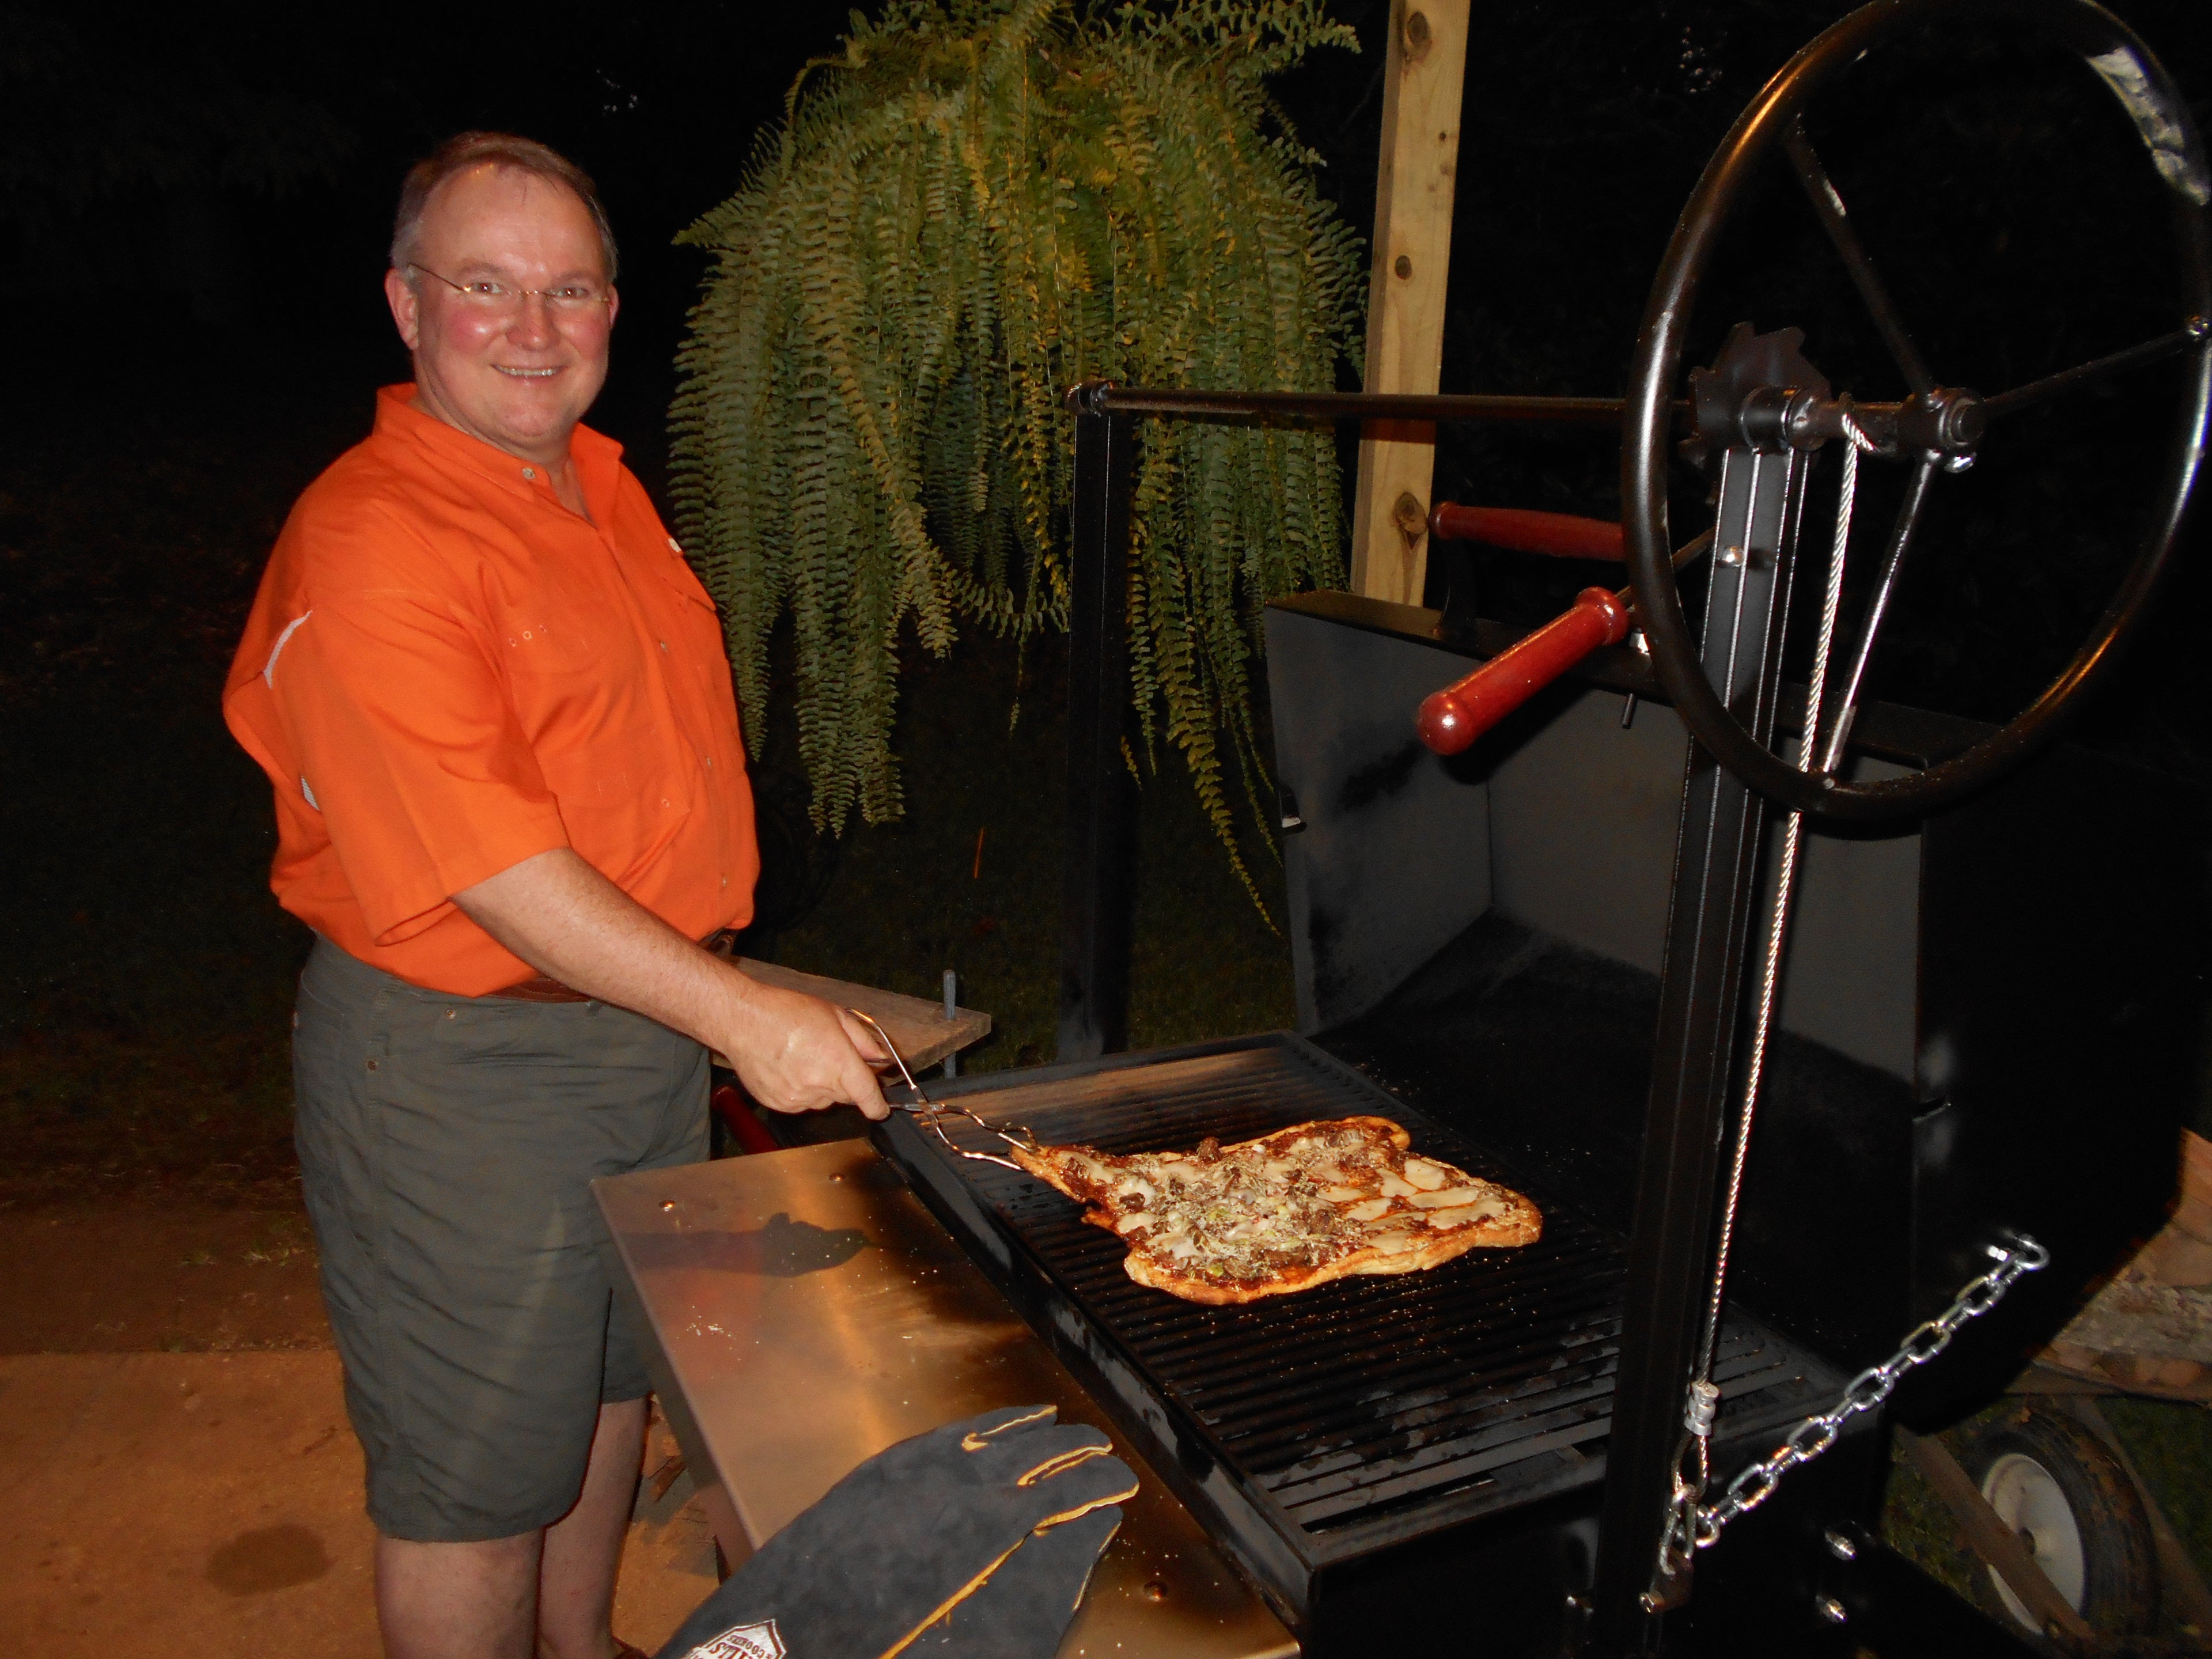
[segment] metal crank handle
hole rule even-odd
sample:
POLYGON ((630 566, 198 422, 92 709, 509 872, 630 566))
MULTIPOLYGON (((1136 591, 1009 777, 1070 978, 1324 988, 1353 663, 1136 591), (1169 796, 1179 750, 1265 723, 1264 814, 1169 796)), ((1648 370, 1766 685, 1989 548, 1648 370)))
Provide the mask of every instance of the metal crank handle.
MULTIPOLYGON (((1632 628, 1635 592, 1628 586, 1613 592, 1593 586, 1578 594, 1573 608, 1493 658, 1462 679, 1425 698, 1418 712, 1417 728, 1424 744, 1442 756, 1458 753, 1601 646, 1620 643, 1632 628)), ((1677 568, 1709 548, 1711 538, 1709 532, 1680 549, 1674 557, 1677 568)))
POLYGON ((1618 522, 1539 510, 1485 507, 1441 501, 1431 514, 1429 529, 1438 539, 1470 541, 1508 550, 1559 557, 1620 562, 1625 558, 1623 526, 1618 522))

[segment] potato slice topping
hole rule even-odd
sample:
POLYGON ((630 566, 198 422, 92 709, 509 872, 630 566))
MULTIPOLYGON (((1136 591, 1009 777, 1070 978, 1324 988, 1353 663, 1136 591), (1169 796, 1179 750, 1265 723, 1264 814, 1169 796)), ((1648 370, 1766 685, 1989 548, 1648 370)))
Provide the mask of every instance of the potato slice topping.
POLYGON ((1413 1206, 1422 1209, 1435 1209, 1455 1207, 1476 1202, 1487 1195, 1484 1189, 1474 1187, 1459 1187, 1439 1191, 1425 1191, 1414 1195, 1410 1200, 1413 1206))

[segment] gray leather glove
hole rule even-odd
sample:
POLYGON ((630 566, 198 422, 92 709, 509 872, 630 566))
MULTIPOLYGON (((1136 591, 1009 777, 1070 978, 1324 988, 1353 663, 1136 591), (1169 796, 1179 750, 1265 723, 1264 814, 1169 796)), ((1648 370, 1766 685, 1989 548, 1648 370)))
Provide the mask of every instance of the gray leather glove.
POLYGON ((961 1601, 943 1619, 927 1627, 903 1653, 907 1656, 960 1656, 962 1659, 1053 1659, 1078 1608, 1096 1563, 1121 1523, 1121 1509, 1110 1506, 1042 1533, 1032 1534, 976 1591, 961 1601))
POLYGON ((1055 1408, 1050 1405, 996 1410, 912 1437, 865 1462, 765 1544, 690 1618, 659 1653, 666 1659, 882 1659, 906 1650, 940 1621, 939 1638, 961 1629, 963 1652, 1017 1656, 1052 1649, 987 1646, 986 1625, 1010 1641, 1036 1640, 1056 1614, 1049 1641, 1056 1646, 1097 1555, 1120 1518, 1104 1512, 1134 1493, 1138 1482, 1099 1430, 1054 1424, 1055 1408), (962 1608, 1018 1554, 1044 1545, 988 1603, 969 1611, 973 1635, 954 1621, 962 1608))

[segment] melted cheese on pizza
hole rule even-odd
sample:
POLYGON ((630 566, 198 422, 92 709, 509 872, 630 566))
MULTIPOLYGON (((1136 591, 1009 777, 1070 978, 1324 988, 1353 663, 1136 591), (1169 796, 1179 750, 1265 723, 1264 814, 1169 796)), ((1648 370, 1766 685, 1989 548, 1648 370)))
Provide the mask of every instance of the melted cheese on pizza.
POLYGON ((1193 1152, 1108 1155, 1082 1146, 1051 1147, 1014 1155, 1024 1166, 1088 1206, 1085 1219, 1113 1231, 1129 1244, 1131 1276, 1194 1300, 1239 1300, 1293 1290, 1352 1273, 1394 1273, 1436 1264, 1471 1247, 1533 1243, 1541 1224, 1534 1206, 1519 1194, 1432 1158, 1407 1155, 1407 1132, 1384 1119, 1354 1118, 1309 1123, 1226 1148, 1209 1139, 1193 1152))

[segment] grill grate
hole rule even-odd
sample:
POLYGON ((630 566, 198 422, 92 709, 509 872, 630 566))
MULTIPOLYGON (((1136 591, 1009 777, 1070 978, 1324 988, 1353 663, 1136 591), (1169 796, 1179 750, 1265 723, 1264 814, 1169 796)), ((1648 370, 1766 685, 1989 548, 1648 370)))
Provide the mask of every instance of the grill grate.
MULTIPOLYGON (((1222 1309, 1188 1304, 1133 1283, 1123 1270, 1124 1246, 1043 1183, 988 1164, 951 1158, 902 1123, 889 1147, 927 1191, 965 1193, 1026 1260, 1050 1303, 1040 1326, 1076 1317, 1086 1352, 1125 1362, 1101 1368, 1133 1432, 1146 1425, 1158 1440, 1164 1407, 1175 1432, 1158 1449, 1190 1469, 1195 1447, 1304 1558, 1322 1561, 1600 1477, 1617 1355, 1624 1267, 1619 1240, 1547 1193, 1530 1192, 1547 1212, 1544 1237, 1524 1249, 1473 1252, 1425 1273, 1341 1279, 1298 1295, 1222 1309)), ((1081 1142, 1110 1153, 1188 1147, 1208 1134, 1230 1143, 1308 1120, 1370 1113, 1398 1120, 1413 1132, 1414 1148, 1518 1188, 1516 1174, 1467 1139, 1421 1116, 1301 1040, 1277 1036, 1187 1055, 1004 1087, 962 1089, 963 1103, 988 1118, 1024 1123, 1046 1142, 1081 1142)), ((1833 1382, 1797 1351, 1745 1321, 1730 1322, 1718 1370, 1724 1425, 1739 1431, 1796 1414, 1833 1382)), ((984 1131, 963 1124, 951 1138, 977 1151, 996 1146, 984 1131)), ((960 1204, 939 1206, 958 1224, 960 1204)))

